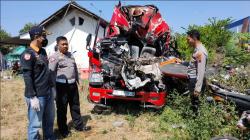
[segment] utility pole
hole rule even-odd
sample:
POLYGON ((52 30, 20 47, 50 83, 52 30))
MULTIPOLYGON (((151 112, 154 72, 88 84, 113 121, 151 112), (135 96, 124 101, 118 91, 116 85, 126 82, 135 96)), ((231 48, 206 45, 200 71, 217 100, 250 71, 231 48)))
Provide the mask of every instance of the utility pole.
POLYGON ((96 43, 96 42, 98 35, 99 28, 101 20, 101 16, 102 10, 97 9, 94 5, 95 4, 91 3, 89 4, 96 9, 99 13, 99 17, 97 23, 96 29, 95 32, 94 45, 95 47, 96 43))

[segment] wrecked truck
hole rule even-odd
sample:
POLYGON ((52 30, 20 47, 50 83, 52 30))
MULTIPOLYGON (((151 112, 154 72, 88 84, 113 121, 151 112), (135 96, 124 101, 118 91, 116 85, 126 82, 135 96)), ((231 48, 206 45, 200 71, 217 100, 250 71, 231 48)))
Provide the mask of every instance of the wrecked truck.
MULTIPOLYGON (((89 91, 88 100, 98 106, 108 106, 109 101, 114 100, 136 101, 140 102, 143 107, 161 108, 165 105, 167 93, 166 88, 166 84, 163 79, 164 74, 170 76, 165 66, 169 64, 174 64, 179 54, 174 43, 172 44, 169 26, 163 19, 157 7, 153 5, 138 6, 136 5, 121 6, 120 2, 119 4, 115 6, 113 14, 110 23, 108 27, 106 36, 98 41, 96 41, 99 25, 97 26, 95 39, 93 48, 90 48, 91 34, 86 38, 89 61, 89 91)), ((185 67, 180 69, 180 72, 176 72, 171 76, 182 77, 186 77, 185 67)))

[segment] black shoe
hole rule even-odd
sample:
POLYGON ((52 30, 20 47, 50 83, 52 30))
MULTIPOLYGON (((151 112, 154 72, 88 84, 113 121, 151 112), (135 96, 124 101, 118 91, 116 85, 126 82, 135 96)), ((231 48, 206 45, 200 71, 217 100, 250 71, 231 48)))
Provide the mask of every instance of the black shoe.
POLYGON ((60 133, 63 138, 65 138, 71 135, 71 132, 69 131, 61 133, 60 133))
POLYGON ((76 131, 83 131, 83 132, 91 130, 91 127, 90 126, 86 126, 84 127, 83 127, 79 129, 77 129, 75 128, 76 131))

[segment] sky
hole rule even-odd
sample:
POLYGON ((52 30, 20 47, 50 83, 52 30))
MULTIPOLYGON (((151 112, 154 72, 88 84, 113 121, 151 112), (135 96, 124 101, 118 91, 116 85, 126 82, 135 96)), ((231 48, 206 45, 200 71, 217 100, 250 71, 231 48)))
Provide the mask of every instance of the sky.
MULTIPOLYGON (((130 0, 128 1, 121 1, 123 5, 142 5, 153 4, 158 7, 164 19, 175 33, 176 32, 182 33, 186 31, 182 27, 186 28, 190 25, 194 24, 199 25, 203 25, 208 23, 208 18, 215 17, 218 19, 224 19, 230 17, 235 21, 250 16, 250 1, 196 1, 167 1, 162 0, 158 1, 134 1, 130 0)), ((31 0, 27 1, 1 0, 1 28, 8 32, 12 36, 18 36, 19 30, 23 28, 26 23, 30 22, 35 23, 39 23, 54 13, 65 5, 70 1, 66 0, 53 0, 33 1, 31 0)), ((92 12, 95 13, 108 21, 111 19, 112 13, 115 5, 119 2, 114 0, 105 1, 103 0, 88 1, 82 0, 75 0, 78 4, 92 12), (99 11, 103 11, 100 13, 99 11)))

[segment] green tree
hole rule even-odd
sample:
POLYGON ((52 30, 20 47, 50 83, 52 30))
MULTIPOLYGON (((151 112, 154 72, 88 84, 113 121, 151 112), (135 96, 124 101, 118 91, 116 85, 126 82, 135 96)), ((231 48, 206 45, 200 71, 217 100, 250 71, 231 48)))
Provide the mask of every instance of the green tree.
POLYGON ((245 48, 247 44, 247 43, 250 39, 250 33, 234 33, 232 37, 227 43, 224 48, 225 57, 224 60, 223 65, 232 65, 236 66, 241 65, 245 65, 245 66, 249 65, 250 59, 250 53, 245 50, 247 48, 245 48))
POLYGON ((0 40, 2 40, 10 37, 10 34, 5 31, 5 30, 1 28, 0 31, 0 40))
POLYGON ((188 29, 190 30, 192 29, 196 29, 200 31, 201 36, 201 40, 206 46, 206 47, 215 49, 217 50, 222 48, 222 46, 225 46, 232 36, 232 33, 228 30, 225 27, 232 22, 232 19, 230 18, 219 20, 214 17, 208 19, 209 23, 204 25, 204 26, 191 25, 188 29))
MULTIPOLYGON (((232 33, 224 27, 232 22, 231 18, 223 19, 221 19, 219 20, 213 17, 208 19, 208 23, 202 26, 194 25, 189 25, 188 30, 195 29, 196 29, 200 32, 201 36, 201 41, 205 46, 207 49, 209 53, 209 60, 210 62, 213 61, 214 55, 216 51, 222 51, 225 45, 228 43, 232 36, 232 33)), ((184 58, 184 59, 188 60, 192 52, 192 47, 189 47, 186 40, 186 34, 177 34, 178 47, 181 54, 184 58)))
POLYGON ((186 34, 179 34, 177 33, 175 34, 177 42, 178 50, 180 52, 182 59, 187 60, 189 60, 193 50, 193 48, 188 45, 186 37, 186 34))
MULTIPOLYGON (((8 33, 3 29, 1 27, 0 32, 0 40, 3 40, 11 37, 9 33, 8 33)), ((10 51, 11 47, 11 45, 1 45, 0 50, 4 55, 8 53, 10 51)))
POLYGON ((21 30, 19 30, 19 34, 22 34, 27 32, 34 26, 39 25, 37 23, 33 23, 29 22, 28 24, 27 22, 21 30))

